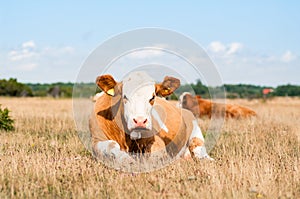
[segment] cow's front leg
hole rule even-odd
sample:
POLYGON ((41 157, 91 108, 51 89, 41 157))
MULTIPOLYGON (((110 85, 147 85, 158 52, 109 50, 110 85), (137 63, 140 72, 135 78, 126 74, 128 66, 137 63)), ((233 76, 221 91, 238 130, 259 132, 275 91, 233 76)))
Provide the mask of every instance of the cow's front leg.
POLYGON ((119 164, 130 164, 134 163, 134 159, 126 152, 121 150, 120 147, 120 146, 116 141, 112 140, 109 140, 105 141, 99 141, 96 145, 95 149, 96 155, 101 157, 113 158, 116 163, 119 164))
MULTIPOLYGON (((188 149, 192 157, 198 159, 206 158, 210 160, 213 160, 207 153, 206 149, 204 145, 204 138, 202 134, 201 129, 199 128, 197 120, 193 120, 193 128, 192 133, 190 137, 189 142, 188 149)), ((185 156, 187 154, 186 152, 185 156)))

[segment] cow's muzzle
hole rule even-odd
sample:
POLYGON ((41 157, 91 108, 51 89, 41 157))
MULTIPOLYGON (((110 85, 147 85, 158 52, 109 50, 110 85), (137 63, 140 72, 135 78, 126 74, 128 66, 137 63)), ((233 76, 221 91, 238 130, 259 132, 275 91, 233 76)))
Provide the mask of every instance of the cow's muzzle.
POLYGON ((133 118, 134 126, 134 128, 146 128, 148 121, 148 119, 144 117, 140 116, 133 118))

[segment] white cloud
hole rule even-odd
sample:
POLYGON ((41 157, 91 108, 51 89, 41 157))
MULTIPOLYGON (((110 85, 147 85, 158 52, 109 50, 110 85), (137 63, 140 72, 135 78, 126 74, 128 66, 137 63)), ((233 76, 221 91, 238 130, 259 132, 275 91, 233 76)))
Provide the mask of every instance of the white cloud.
POLYGON ((228 49, 226 53, 229 55, 234 54, 241 50, 243 47, 243 45, 241 43, 236 42, 229 44, 229 45, 228 49))
POLYGON ((22 48, 35 48, 36 46, 34 41, 32 40, 30 41, 25 42, 22 44, 22 48))
POLYGON ((267 65, 279 63, 289 63, 297 59, 299 57, 288 49, 286 52, 281 55, 270 54, 264 53, 260 53, 253 51, 249 50, 251 49, 244 50, 245 48, 243 44, 238 42, 234 42, 227 44, 223 44, 222 42, 218 41, 212 41, 208 46, 208 54, 215 60, 221 61, 223 65, 223 63, 229 64, 233 63, 242 62, 244 63, 251 62, 263 65, 267 65))
POLYGON ((73 54, 75 51, 75 49, 74 48, 69 46, 64 46, 66 47, 46 47, 40 50, 40 55, 44 57, 60 57, 60 56, 73 54))
POLYGON ((23 60, 32 58, 37 55, 34 48, 36 47, 34 41, 29 41, 22 43, 21 48, 17 49, 18 50, 13 50, 8 53, 9 60, 12 61, 21 61, 23 60))
POLYGON ((222 77, 225 82, 242 83, 250 83, 266 85, 272 85, 283 84, 289 82, 300 82, 294 75, 298 72, 293 72, 296 68, 299 72, 298 67, 300 63, 300 59, 298 59, 298 55, 293 52, 289 50, 284 51, 284 53, 280 54, 271 53, 267 52, 259 52, 248 48, 241 43, 235 42, 230 43, 226 44, 219 42, 211 42, 208 46, 208 53, 216 65, 219 70, 222 77))
POLYGON ((53 47, 48 47, 38 48, 35 42, 33 40, 24 42, 18 47, 14 49, 7 53, 6 61, 7 60, 6 66, 7 64, 12 70, 19 71, 30 71, 35 70, 41 66, 49 65, 53 66, 58 65, 62 66, 64 64, 56 64, 65 62, 64 63, 72 57, 72 59, 75 51, 74 47, 69 46, 53 47))
POLYGON ((287 63, 292 61, 296 59, 296 55, 295 55, 290 51, 289 50, 287 51, 281 56, 281 60, 282 62, 286 62, 287 63))
POLYGON ((234 42, 226 45, 219 41, 214 41, 210 43, 208 47, 208 51, 214 54, 217 54, 222 56, 226 56, 233 55, 242 50, 243 46, 244 45, 238 42, 234 42))
POLYGON ((36 53, 28 49, 22 49, 20 50, 14 50, 10 51, 8 55, 9 55, 9 59, 12 61, 20 61, 26 59, 31 58, 37 55, 36 53))
POLYGON ((213 41, 215 42, 211 42, 208 47, 209 50, 215 53, 224 52, 226 50, 226 46, 220 42, 218 41, 213 41))
POLYGON ((51 47, 47 47, 39 49, 36 48, 36 45, 34 41, 29 41, 22 43, 20 48, 12 50, 8 53, 8 57, 10 61, 19 61, 32 60, 39 57, 49 57, 60 56, 66 54, 70 54, 74 53, 75 49, 74 48, 70 46, 56 47, 55 48, 51 47))

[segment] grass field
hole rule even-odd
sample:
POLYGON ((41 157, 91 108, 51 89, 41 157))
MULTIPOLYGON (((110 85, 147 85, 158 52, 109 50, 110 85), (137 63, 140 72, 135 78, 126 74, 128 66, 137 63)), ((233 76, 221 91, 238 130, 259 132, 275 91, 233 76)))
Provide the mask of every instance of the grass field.
MULTIPOLYGON (((216 145, 210 153, 217 161, 192 161, 180 160, 162 169, 148 173, 137 174, 120 172, 106 167, 95 160, 82 144, 77 135, 73 118, 72 99, 24 98, 0 98, 1 108, 8 107, 11 111, 11 115, 15 120, 15 131, 11 132, 0 131, 0 198, 300 198, 300 99, 284 98, 276 98, 266 102, 259 100, 232 100, 228 102, 249 106, 259 114, 257 118, 241 120, 226 120, 222 128, 222 133, 216 145)), ((202 130, 206 131, 209 125, 209 120, 199 120, 202 130)))

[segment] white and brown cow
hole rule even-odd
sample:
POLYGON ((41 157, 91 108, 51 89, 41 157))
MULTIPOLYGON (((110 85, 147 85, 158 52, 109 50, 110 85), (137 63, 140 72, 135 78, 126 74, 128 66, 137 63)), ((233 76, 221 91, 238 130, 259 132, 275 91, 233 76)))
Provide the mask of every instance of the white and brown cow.
POLYGON ((122 82, 116 82, 111 75, 102 75, 97 78, 96 83, 105 94, 99 97, 95 103, 94 112, 90 120, 90 126, 92 141, 92 147, 95 155, 106 155, 113 156, 118 162, 130 157, 128 152, 141 153, 151 153, 160 150, 165 149, 170 156, 179 156, 189 154, 194 158, 210 158, 207 153, 204 144, 204 139, 201 131, 195 118, 191 112, 177 107, 173 104, 162 98, 171 94, 180 86, 180 81, 173 77, 165 76, 163 83, 155 83, 153 79, 143 71, 130 73, 122 82), (182 149, 188 149, 184 152, 182 149))

